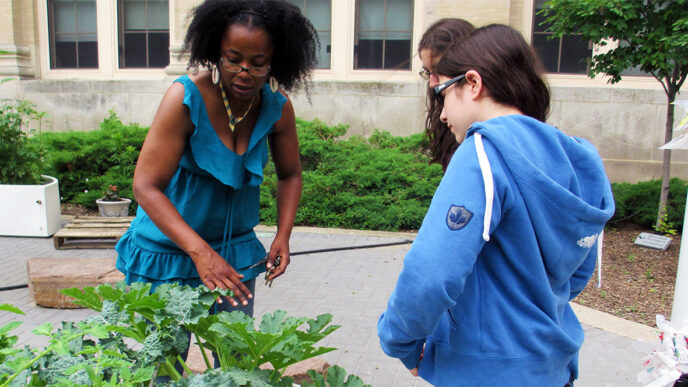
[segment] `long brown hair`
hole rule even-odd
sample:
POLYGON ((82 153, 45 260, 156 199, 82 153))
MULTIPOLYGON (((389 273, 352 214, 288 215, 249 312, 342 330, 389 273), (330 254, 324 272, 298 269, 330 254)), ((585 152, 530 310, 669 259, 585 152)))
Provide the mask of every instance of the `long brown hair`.
POLYGON ((493 24, 476 29, 466 37, 456 42, 449 47, 435 69, 437 73, 451 78, 472 69, 478 72, 481 76, 483 84, 491 98, 499 103, 518 108, 523 114, 544 122, 549 112, 550 94, 548 87, 543 78, 544 68, 533 48, 524 39, 520 33, 511 27, 500 24, 493 24))
MULTIPOLYGON (((426 96, 427 115, 425 122, 425 133, 429 140, 429 149, 432 162, 441 164, 444 171, 458 146, 455 136, 451 133, 446 124, 440 121, 442 106, 437 103, 432 90, 428 89, 426 96)), ((432 58, 440 58, 454 41, 469 34, 475 27, 466 20, 455 18, 447 18, 439 20, 430 26, 423 35, 418 46, 418 52, 425 49, 430 50, 432 58)))

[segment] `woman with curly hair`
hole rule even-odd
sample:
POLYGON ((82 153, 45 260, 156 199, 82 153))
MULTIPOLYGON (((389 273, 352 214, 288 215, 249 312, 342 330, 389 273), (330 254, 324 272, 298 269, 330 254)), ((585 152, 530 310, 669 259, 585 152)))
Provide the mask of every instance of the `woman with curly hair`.
POLYGON ((448 128, 447 124, 440 120, 442 106, 437 102, 432 89, 440 83, 433 69, 451 43, 469 34, 475 28, 472 24, 462 19, 456 18, 446 18, 439 20, 429 27, 423 35, 418 46, 418 51, 423 67, 419 74, 423 79, 428 81, 428 88, 426 104, 427 108, 427 114, 425 124, 426 135, 429 141, 429 149, 431 157, 431 162, 440 164, 445 172, 453 154, 459 145, 455 137, 448 128))
POLYGON ((252 316, 255 279, 261 272, 268 271, 267 279, 271 280, 283 274, 290 262, 289 241, 301 192, 302 180, 294 112, 286 91, 304 85, 316 63, 316 52, 319 44, 315 29, 297 8, 284 1, 264 0, 208 0, 196 8, 185 38, 184 51, 190 53, 189 67, 195 70, 175 80, 165 94, 143 145, 135 171, 133 189, 139 208, 130 228, 115 247, 118 253, 117 268, 125 274, 127 282, 149 282, 155 286, 168 282, 233 290, 234 294, 224 304, 220 299, 214 310, 241 310, 252 316), (270 147, 278 179, 278 220, 277 231, 264 264, 257 264, 267 252, 252 230, 259 220, 259 186, 263 179, 263 171, 270 147))

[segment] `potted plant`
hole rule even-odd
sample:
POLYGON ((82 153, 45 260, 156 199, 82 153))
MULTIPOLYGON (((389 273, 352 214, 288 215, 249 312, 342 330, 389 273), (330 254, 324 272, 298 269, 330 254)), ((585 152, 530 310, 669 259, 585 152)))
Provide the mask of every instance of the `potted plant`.
POLYGON ((40 174, 44 167, 44 151, 39 140, 35 141, 27 136, 27 126, 33 120, 40 122, 45 113, 38 113, 31 102, 20 100, 4 100, 0 105, 0 215, 0 235, 13 236, 51 236, 61 227, 61 220, 59 188, 57 178, 40 174))
POLYGON ((99 210, 100 215, 106 217, 111 217, 128 216, 131 199, 125 198, 121 198, 116 185, 109 185, 103 197, 96 200, 99 210))

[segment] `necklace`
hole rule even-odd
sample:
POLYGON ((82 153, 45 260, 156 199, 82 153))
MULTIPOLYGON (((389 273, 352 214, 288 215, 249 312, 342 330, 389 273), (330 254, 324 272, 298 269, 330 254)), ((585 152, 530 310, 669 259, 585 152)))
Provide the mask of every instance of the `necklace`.
POLYGON ((251 109, 255 98, 255 94, 251 100, 249 106, 246 111, 241 117, 235 118, 230 108, 228 99, 223 86, 221 82, 220 84, 221 92, 224 103, 227 113, 229 119, 228 126, 231 132, 234 132, 236 124, 238 124, 247 116, 251 109))

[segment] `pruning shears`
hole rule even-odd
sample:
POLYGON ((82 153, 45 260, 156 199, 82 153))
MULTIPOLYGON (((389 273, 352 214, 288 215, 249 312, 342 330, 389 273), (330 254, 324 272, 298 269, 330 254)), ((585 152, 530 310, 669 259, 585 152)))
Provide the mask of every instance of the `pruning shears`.
MULTIPOLYGON (((274 262, 272 267, 268 270, 266 271, 265 278, 265 284, 269 287, 271 287, 273 280, 268 280, 268 278, 276 269, 280 264, 280 256, 277 256, 274 262)), ((248 269, 254 268, 267 263, 267 261, 268 263, 267 256, 266 257, 260 260, 254 264, 248 267, 248 269)))

